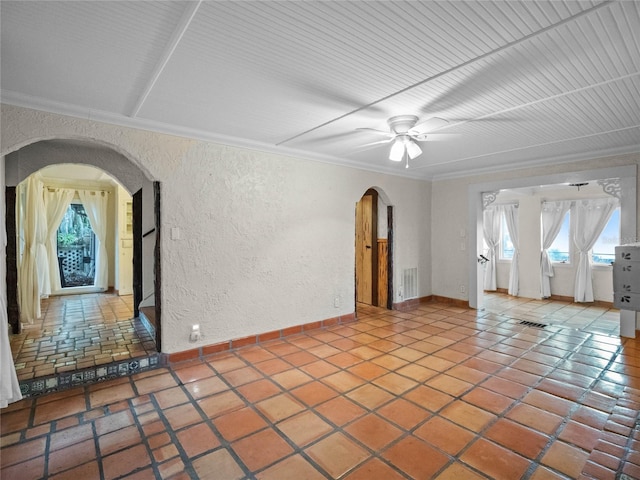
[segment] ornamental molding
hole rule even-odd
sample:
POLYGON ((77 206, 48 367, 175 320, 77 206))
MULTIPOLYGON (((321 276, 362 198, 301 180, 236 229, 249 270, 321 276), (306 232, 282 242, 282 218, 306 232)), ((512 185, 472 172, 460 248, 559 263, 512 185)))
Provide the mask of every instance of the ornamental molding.
POLYGON ((622 193, 621 183, 619 178, 612 179, 606 179, 598 180, 597 184, 601 186, 604 192, 605 193, 614 197, 621 199, 622 193))
POLYGON ((493 191, 491 192, 482 192, 482 198, 483 208, 486 208, 495 201, 500 191, 493 191))

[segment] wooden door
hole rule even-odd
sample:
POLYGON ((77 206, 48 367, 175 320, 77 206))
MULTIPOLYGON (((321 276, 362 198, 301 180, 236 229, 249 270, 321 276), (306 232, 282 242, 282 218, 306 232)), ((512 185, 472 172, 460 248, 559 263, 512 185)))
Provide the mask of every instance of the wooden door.
POLYGON ((377 244, 376 240, 377 236, 377 195, 368 191, 356 205, 356 298, 357 302, 371 305, 377 305, 377 244))

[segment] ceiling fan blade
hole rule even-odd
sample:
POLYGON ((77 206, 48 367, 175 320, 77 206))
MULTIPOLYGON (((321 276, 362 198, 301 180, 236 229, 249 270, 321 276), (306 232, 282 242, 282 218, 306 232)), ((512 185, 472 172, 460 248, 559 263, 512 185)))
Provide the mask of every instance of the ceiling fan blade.
POLYGON ((460 134, 436 133, 429 134, 427 133, 421 133, 423 134, 412 135, 411 138, 416 141, 420 142, 429 141, 446 141, 455 139, 460 137, 460 134))
POLYGON ((372 146, 384 144, 387 144, 393 141, 393 138, 388 138, 390 139, 382 140, 379 141, 368 143, 360 146, 363 148, 369 147, 372 146))
POLYGON ((390 139, 382 140, 378 141, 361 145, 351 150, 352 153, 356 153, 368 150, 384 144, 388 144, 393 141, 393 138, 388 138, 390 139))
POLYGON ((437 117, 433 117, 417 124, 409 130, 409 133, 423 133, 432 131, 436 130, 445 126, 449 123, 447 120, 437 117))
POLYGON ((355 130, 360 131, 362 131, 368 133, 385 136, 391 138, 392 138, 396 135, 388 131, 384 131, 371 128, 358 128, 355 130))

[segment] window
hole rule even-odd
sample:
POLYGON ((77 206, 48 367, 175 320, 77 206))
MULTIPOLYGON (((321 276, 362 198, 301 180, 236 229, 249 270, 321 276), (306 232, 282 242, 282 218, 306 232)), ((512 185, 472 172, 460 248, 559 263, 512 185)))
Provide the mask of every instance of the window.
POLYGON ((501 237, 500 245, 499 258, 502 260, 509 260, 513 259, 514 251, 514 247, 510 237, 504 213, 501 213, 501 226, 500 239, 501 237))
POLYGON ((607 224, 600 235, 592 250, 592 260, 595 265, 610 265, 615 259, 615 246, 620 244, 620 208, 618 207, 612 214, 607 224))
POLYGON ((571 243, 570 232, 570 211, 567 211, 563 220, 562 225, 557 236, 548 250, 548 254, 551 261, 555 263, 570 263, 570 247, 571 243))

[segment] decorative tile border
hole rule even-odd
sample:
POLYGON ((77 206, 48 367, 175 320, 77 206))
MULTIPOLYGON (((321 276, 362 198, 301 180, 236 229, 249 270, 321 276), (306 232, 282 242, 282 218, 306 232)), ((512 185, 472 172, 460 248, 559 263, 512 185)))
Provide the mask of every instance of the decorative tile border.
POLYGON ((32 397, 63 390, 74 387, 87 385, 123 376, 131 375, 145 371, 165 366, 165 356, 161 354, 154 354, 154 355, 129 359, 126 361, 114 362, 77 371, 65 372, 42 378, 38 378, 21 381, 20 386, 21 392, 24 398, 32 397))

